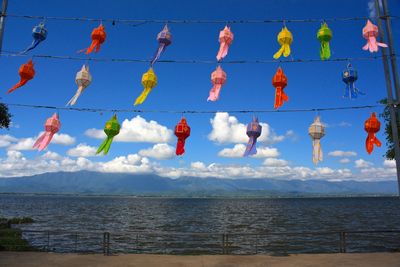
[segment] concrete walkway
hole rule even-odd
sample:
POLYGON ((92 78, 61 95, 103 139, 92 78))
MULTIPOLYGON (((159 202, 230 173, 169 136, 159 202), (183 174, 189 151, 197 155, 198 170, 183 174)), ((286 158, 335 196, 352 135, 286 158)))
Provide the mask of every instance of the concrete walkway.
POLYGON ((78 267, 82 266, 89 267, 145 267, 149 266, 166 267, 181 267, 185 266, 192 267, 229 267, 238 266, 242 267, 246 266, 273 267, 310 267, 314 266, 323 267, 343 267, 347 266, 356 267, 400 267, 400 253, 370 253, 328 254, 297 254, 284 257, 263 255, 246 256, 216 255, 194 256, 157 255, 141 254, 124 254, 113 256, 105 256, 97 254, 63 254, 39 252, 0 252, 0 267, 78 267))

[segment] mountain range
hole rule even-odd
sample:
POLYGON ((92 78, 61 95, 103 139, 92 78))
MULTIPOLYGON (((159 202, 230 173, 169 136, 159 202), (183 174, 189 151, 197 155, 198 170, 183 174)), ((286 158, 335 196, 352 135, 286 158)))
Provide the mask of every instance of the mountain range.
POLYGON ((0 193, 21 193, 44 194, 76 194, 99 195, 124 195, 147 196, 183 196, 187 197, 218 196, 255 196, 259 197, 282 196, 306 196, 311 195, 315 196, 334 195, 338 196, 359 195, 397 195, 397 181, 376 181, 372 182, 362 181, 342 181, 334 182, 322 180, 282 180, 266 178, 262 179, 237 178, 233 179, 185 177, 174 179, 162 177, 151 174, 144 174, 104 173, 84 171, 79 172, 67 172, 47 173, 26 177, 0 178, 0 193))

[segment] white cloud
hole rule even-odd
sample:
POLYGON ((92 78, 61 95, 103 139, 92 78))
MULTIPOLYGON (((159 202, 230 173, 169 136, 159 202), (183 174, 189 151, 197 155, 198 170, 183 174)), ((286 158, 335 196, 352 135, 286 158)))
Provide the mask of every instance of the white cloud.
POLYGON ((368 168, 374 165, 372 164, 374 163, 367 161, 366 161, 362 159, 359 159, 355 161, 355 167, 359 169, 363 169, 368 168))
POLYGON ((137 153, 141 156, 153 158, 162 160, 163 159, 170 159, 175 157, 175 148, 165 143, 161 144, 155 144, 153 147, 146 149, 141 150, 137 153))
POLYGON ((75 138, 70 136, 71 135, 65 134, 60 134, 56 133, 53 137, 51 143, 56 144, 58 144, 66 146, 73 145, 75 142, 75 138))
POLYGON ((339 162, 344 164, 349 163, 350 163, 350 159, 347 158, 343 158, 339 160, 339 162))
POLYGON ((0 135, 0 147, 5 147, 9 146, 12 142, 16 142, 18 139, 10 135, 0 135))
POLYGON ((272 158, 268 158, 264 160, 263 165, 271 167, 284 167, 288 165, 288 161, 281 159, 272 158))
POLYGON ((96 154, 97 148, 90 146, 89 146, 84 143, 81 143, 76 146, 77 147, 72 148, 67 151, 67 155, 73 157, 91 157, 96 156, 96 154))
POLYGON ((197 161, 196 162, 192 162, 191 164, 191 168, 195 170, 206 170, 206 166, 203 162, 197 161))
POLYGON ((357 153, 353 151, 349 151, 335 150, 336 151, 329 152, 328 155, 334 157, 346 157, 357 156, 357 153))
MULTIPOLYGON (((171 130, 155 121, 147 121, 140 116, 136 116, 130 120, 126 118, 122 123, 120 132, 114 139, 114 141, 119 142, 137 142, 160 143, 169 143, 172 139, 172 130, 171 130)), ((89 129, 84 133, 90 137, 100 139, 104 139, 106 136, 103 130, 97 129, 89 129)))
MULTIPOLYGON (((244 144, 237 144, 232 148, 225 148, 218 152, 218 156, 223 157, 235 158, 242 157, 245 151, 246 147, 244 144)), ((276 148, 262 147, 258 146, 260 147, 257 147, 257 154, 251 156, 251 157, 258 158, 275 157, 279 156, 279 152, 276 148)))
MULTIPOLYGON (((219 144, 236 143, 247 143, 249 138, 246 134, 246 125, 238 121, 236 117, 228 115, 230 114, 226 112, 216 112, 214 118, 210 120, 212 127, 212 132, 208 135, 208 139, 215 142, 219 144)), ((268 144, 273 144, 281 141, 286 137, 282 135, 276 135, 274 131, 270 127, 267 123, 259 122, 262 127, 262 131, 261 136, 256 140, 259 142, 264 142, 268 144)), ((288 135, 294 135, 293 131, 288 131, 288 135)))
MULTIPOLYGON (((36 141, 44 132, 40 132, 36 137, 23 138, 17 139, 14 138, 8 146, 7 150, 17 150, 21 151, 26 150, 34 150, 33 146, 36 141)), ((67 134, 55 134, 52 139, 50 144, 58 144, 67 146, 75 143, 75 138, 67 134)))
POLYGON ((41 158, 45 159, 46 160, 61 160, 63 157, 57 153, 55 152, 47 151, 46 153, 41 156, 41 158))
POLYGON ((385 159, 383 163, 384 167, 392 168, 396 168, 396 161, 394 160, 389 160, 385 159))

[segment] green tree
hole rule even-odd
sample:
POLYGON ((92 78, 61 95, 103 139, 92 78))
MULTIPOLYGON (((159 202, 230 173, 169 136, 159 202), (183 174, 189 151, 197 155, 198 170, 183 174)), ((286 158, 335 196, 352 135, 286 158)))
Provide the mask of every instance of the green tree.
MULTIPOLYGON (((382 114, 380 114, 380 118, 381 116, 385 121, 385 128, 386 142, 388 149, 385 154, 385 157, 388 159, 393 160, 395 157, 394 145, 392 131, 391 119, 390 112, 390 107, 386 104, 388 103, 387 99, 384 99, 378 102, 385 105, 385 107, 382 114)), ((397 125, 398 131, 400 134, 400 124, 398 120, 397 119, 397 125)), ((399 109, 398 105, 395 109, 396 114, 400 114, 398 113, 399 109)))
POLYGON ((4 128, 8 129, 10 125, 12 116, 9 112, 8 107, 6 104, 2 103, 0 103, 0 129, 3 128, 4 128))

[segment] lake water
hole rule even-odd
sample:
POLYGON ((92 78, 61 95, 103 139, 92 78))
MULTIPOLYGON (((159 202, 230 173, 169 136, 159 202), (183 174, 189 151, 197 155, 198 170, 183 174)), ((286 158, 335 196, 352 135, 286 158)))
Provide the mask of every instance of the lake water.
MULTIPOLYGON (((25 238, 38 248, 62 252, 79 251, 102 252, 103 232, 110 232, 110 248, 112 252, 149 253, 204 253, 215 254, 225 252, 236 254, 265 253, 337 252, 339 248, 340 236, 336 231, 400 230, 400 199, 392 197, 360 198, 299 198, 277 199, 210 199, 106 197, 0 195, 0 217, 30 216, 36 223, 21 226, 25 238), (303 234, 306 232, 327 232, 322 234, 303 234)), ((400 251, 400 233, 394 233, 347 233, 346 238, 346 251, 400 251)))

